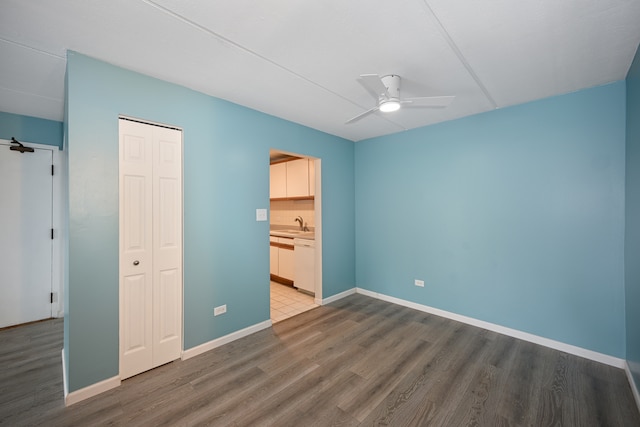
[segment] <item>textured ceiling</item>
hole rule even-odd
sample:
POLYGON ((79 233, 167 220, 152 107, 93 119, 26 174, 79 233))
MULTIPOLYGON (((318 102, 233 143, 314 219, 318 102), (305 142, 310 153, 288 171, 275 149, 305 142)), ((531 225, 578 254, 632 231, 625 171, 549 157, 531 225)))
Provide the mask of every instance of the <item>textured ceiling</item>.
POLYGON ((354 141, 392 133, 624 79, 640 41, 640 0, 392 0, 326 0, 315 2, 292 0, 254 1, 190 0, 0 0, 0 111, 62 121, 67 48, 119 66, 168 81, 354 141), (357 80, 360 74, 396 74, 402 77, 401 94, 406 97, 456 95, 454 102, 445 109, 403 109, 392 114, 375 113, 347 126, 345 121, 374 106, 376 102, 357 80))

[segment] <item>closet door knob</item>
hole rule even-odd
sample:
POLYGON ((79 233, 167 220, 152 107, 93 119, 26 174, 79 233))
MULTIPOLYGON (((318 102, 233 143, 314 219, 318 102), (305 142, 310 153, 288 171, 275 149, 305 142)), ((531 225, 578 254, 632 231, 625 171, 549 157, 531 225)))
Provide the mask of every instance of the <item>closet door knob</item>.
POLYGON ((133 261, 133 265, 135 266, 139 265, 139 261, 138 260, 134 260, 136 261, 133 261))

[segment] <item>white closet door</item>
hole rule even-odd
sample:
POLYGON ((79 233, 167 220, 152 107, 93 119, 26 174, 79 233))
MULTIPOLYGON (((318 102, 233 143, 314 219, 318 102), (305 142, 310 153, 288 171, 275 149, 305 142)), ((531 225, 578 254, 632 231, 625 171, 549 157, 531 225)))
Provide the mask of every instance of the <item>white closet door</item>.
POLYGON ((181 132, 173 129, 155 127, 154 131, 153 200, 153 274, 154 350, 153 365, 157 366, 179 358, 182 346, 182 184, 181 167, 182 161, 181 132))
POLYGON ((182 346, 182 230, 181 135, 180 131, 120 119, 120 375, 123 379, 179 358, 182 346))
POLYGON ((152 368, 153 353, 152 334, 153 321, 152 302, 153 295, 152 248, 152 170, 153 146, 151 128, 132 122, 120 120, 120 180, 119 184, 120 204, 120 329, 120 378, 126 378, 152 368))
POLYGON ((8 141, 1 141, 0 147, 0 327, 4 327, 44 319, 51 317, 52 264, 52 241, 51 237, 52 219, 52 150, 37 149, 32 153, 22 153, 10 150, 8 141))

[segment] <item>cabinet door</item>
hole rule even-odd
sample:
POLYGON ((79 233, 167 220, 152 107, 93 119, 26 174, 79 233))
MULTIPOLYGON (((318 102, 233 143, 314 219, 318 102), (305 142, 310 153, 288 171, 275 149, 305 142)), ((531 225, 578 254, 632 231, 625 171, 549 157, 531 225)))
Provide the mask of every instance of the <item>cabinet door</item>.
POLYGON ((279 248, 275 246, 270 246, 270 274, 277 275, 278 275, 279 271, 278 265, 279 263, 279 248))
POLYGON ((286 162, 286 177, 287 197, 296 197, 309 196, 309 186, 308 163, 308 159, 299 159, 292 161, 286 162))
POLYGON ((279 272, 278 276, 283 278, 288 279, 293 281, 294 277, 294 250, 279 248, 279 260, 278 264, 279 272))
POLYGON ((308 165, 309 187, 309 195, 311 196, 315 196, 315 162, 313 159, 309 159, 308 161, 308 165))
POLYGON ((287 163, 279 163, 270 165, 270 198, 282 198, 287 197, 287 190, 286 192, 287 184, 287 163))

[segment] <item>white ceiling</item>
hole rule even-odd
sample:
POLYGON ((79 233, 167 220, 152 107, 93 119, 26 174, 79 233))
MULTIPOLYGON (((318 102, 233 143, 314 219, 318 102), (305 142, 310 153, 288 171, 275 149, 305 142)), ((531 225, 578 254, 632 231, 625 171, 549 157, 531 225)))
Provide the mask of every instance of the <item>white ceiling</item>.
POLYGON ((127 68, 354 141, 405 130, 624 79, 640 41, 640 0, 324 0, 313 2, 294 0, 108 0, 0 0, 0 111, 58 120, 63 117, 66 50, 69 49, 127 68), (375 99, 358 82, 359 74, 400 74, 403 96, 456 95, 454 102, 446 109, 404 109, 390 114, 375 113, 347 126, 344 122, 375 105, 375 99))

